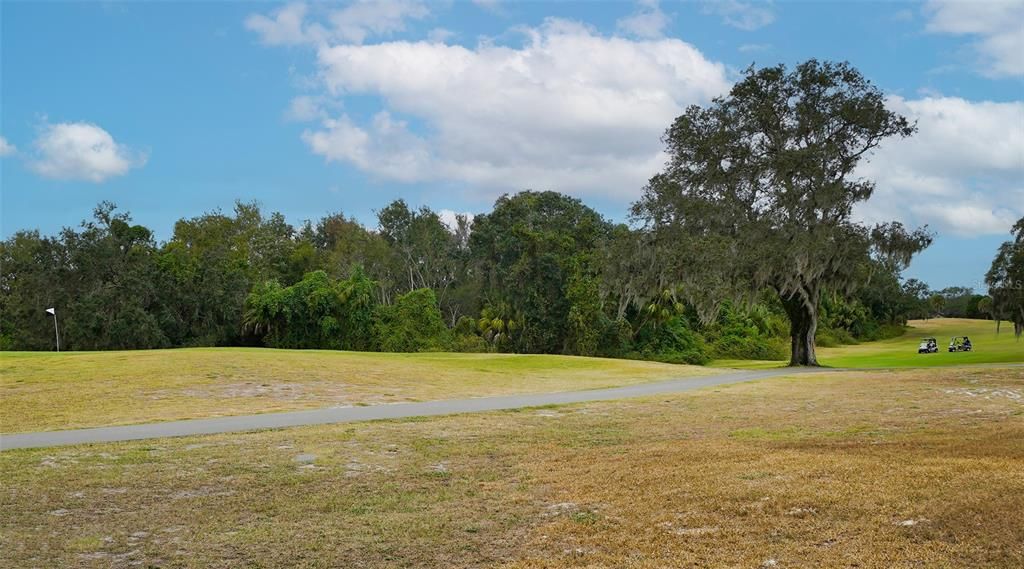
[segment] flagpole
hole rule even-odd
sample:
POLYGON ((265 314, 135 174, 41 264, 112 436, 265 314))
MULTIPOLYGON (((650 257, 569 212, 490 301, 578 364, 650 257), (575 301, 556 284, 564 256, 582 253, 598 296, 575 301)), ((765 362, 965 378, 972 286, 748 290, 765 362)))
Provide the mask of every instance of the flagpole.
POLYGON ((52 315, 54 319, 54 323, 55 331, 56 342, 57 352, 60 352, 60 348, 59 333, 57 320, 56 307, 46 308, 46 312, 52 315))

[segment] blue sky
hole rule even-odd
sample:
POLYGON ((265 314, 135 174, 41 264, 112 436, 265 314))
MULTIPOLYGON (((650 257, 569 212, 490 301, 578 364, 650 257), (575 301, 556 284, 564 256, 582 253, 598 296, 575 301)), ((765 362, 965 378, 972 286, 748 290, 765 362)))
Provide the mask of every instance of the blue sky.
POLYGON ((375 210, 397 198, 451 212, 485 212, 498 194, 523 189, 554 189, 575 195, 617 221, 661 163, 659 135, 686 105, 703 103, 725 91, 747 65, 792 64, 811 57, 850 61, 889 95, 890 107, 918 121, 920 132, 913 139, 885 145, 859 173, 878 181, 876 196, 856 213, 867 222, 897 218, 909 224, 928 224, 940 237, 907 272, 939 287, 961 284, 978 288, 995 250, 1024 209, 1024 2, 787 2, 440 2, 394 1, 291 4, 217 2, 111 3, 3 2, 0 6, 0 191, 0 231, 4 237, 27 227, 50 233, 83 220, 99 200, 112 200, 166 240, 176 219, 231 206, 236 199, 256 200, 295 223, 341 210, 372 226, 375 210))

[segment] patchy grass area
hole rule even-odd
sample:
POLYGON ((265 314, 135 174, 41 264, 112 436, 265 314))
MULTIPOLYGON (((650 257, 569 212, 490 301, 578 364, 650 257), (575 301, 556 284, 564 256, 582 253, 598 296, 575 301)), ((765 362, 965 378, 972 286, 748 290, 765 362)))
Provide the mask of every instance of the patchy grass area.
MULTIPOLYGON (((817 348, 820 364, 832 367, 879 368, 923 367, 994 363, 1024 363, 1024 339, 1018 342, 1014 336, 1012 323, 1004 322, 1001 332, 997 335, 995 322, 982 320, 942 318, 938 319, 910 321, 907 333, 899 337, 881 341, 829 348, 817 348), (947 348, 951 337, 967 335, 971 338, 974 351, 967 353, 948 353, 947 348), (917 354, 917 347, 922 337, 933 337, 938 340, 940 352, 936 354, 917 354)), ((743 368, 750 369, 780 367, 787 362, 765 361, 719 360, 711 364, 718 367, 743 368)))
POLYGON ((538 355, 486 354, 409 354, 228 348, 141 351, 41 353, 37 352, 0 352, 0 432, 7 433, 148 422, 314 408, 598 388, 714 373, 706 368, 624 360, 538 355))
POLYGON ((677 567, 1021 567, 1024 558, 1024 369, 975 368, 836 373, 771 379, 658 398, 449 417, 0 453, 0 549, 8 566, 83 567, 157 566, 442 567, 677 567))

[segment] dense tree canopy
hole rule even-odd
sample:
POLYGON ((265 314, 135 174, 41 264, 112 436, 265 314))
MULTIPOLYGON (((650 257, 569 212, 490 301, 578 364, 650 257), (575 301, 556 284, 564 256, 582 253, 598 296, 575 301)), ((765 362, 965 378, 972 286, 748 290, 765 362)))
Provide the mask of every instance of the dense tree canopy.
POLYGON ((810 61, 791 71, 782 66, 749 71, 730 93, 705 108, 691 107, 669 127, 665 140, 671 158, 664 172, 654 176, 632 211, 640 223, 614 225, 578 199, 550 191, 528 191, 500 197, 489 212, 457 218, 451 228, 429 207, 412 208, 401 199, 381 208, 372 228, 338 211, 293 227, 281 214, 263 212, 257 203, 238 202, 232 212, 213 211, 177 222, 165 243, 107 202, 98 205, 91 220, 53 236, 21 230, 0 243, 0 349, 53 350, 53 322, 44 310, 56 307, 64 349, 105 349, 232 345, 394 351, 447 350, 577 354, 701 363, 717 358, 782 359, 789 350, 792 364, 815 364, 814 347, 901 334, 908 319, 942 314, 1015 319, 1018 335, 1024 326, 1021 298, 1022 220, 989 271, 990 298, 956 286, 935 292, 924 283, 900 276, 913 255, 930 242, 930 235, 892 223, 869 228, 851 220, 853 206, 871 197, 872 182, 851 177, 859 161, 885 138, 910 135, 914 127, 885 109, 880 92, 848 65, 810 61))
MULTIPOLYGON (((155 244, 151 232, 108 204, 101 204, 92 220, 50 238, 31 231, 18 232, 0 244, 0 347, 7 349, 54 349, 53 324, 44 309, 57 307, 64 349, 95 349, 230 345, 363 350, 403 350, 526 351, 643 358, 675 362, 703 363, 714 357, 778 358, 786 317, 779 301, 762 295, 749 307, 727 303, 712 322, 701 322, 695 306, 680 299, 664 271, 657 270, 651 234, 622 225, 613 227, 579 201, 556 193, 530 193, 500 199, 494 212, 447 230, 449 239, 431 231, 413 232, 403 253, 394 234, 367 228, 342 214, 332 214, 294 230, 278 215, 265 216, 255 204, 240 204, 230 216, 217 211, 179 222, 167 243, 155 244), (455 280, 448 286, 451 312, 447 312, 431 286, 410 290, 408 261, 420 253, 445 257, 434 266, 457 267, 455 280), (445 243, 441 251, 427 251, 428 243, 445 243)), ((915 314, 931 293, 922 282, 901 282, 897 271, 878 260, 867 283, 853 297, 828 296, 819 337, 823 342, 886 336, 915 314)), ((432 221, 437 215, 421 209, 414 215, 432 221)), ((402 211, 402 203, 381 211, 402 211)))
POLYGON ((117 213, 112 204, 103 202, 94 211, 94 220, 83 223, 80 232, 66 227, 57 238, 41 238, 37 232, 19 232, 5 242, 0 250, 0 263, 3 267, 0 302, 4 343, 26 349, 48 349, 54 346, 52 321, 41 318, 48 307, 61 307, 61 316, 58 320, 64 348, 83 350, 154 348, 173 345, 170 336, 176 324, 165 293, 172 284, 157 262, 157 247, 148 228, 131 224, 128 215, 117 213))
POLYGON ((821 63, 811 60, 790 71, 783 65, 757 70, 750 68, 727 96, 716 99, 707 107, 692 106, 670 126, 664 138, 670 159, 665 171, 653 177, 633 211, 656 236, 659 248, 667 252, 665 268, 687 297, 700 308, 707 321, 724 298, 753 298, 761 289, 774 290, 789 319, 791 330, 791 365, 816 365, 815 339, 822 295, 829 291, 847 293, 866 279, 872 246, 886 262, 902 264, 931 241, 923 231, 908 232, 896 223, 871 229, 851 220, 853 206, 871 197, 873 183, 852 176, 861 159, 886 138, 911 136, 915 128, 904 118, 886 109, 882 93, 848 64, 821 63))
POLYGON ((536 192, 528 191, 498 199, 492 212, 475 218, 469 243, 475 271, 482 284, 482 302, 487 306, 504 305, 510 308, 512 319, 520 324, 515 340, 516 350, 531 353, 556 353, 562 351, 568 341, 576 346, 576 340, 569 340, 569 315, 573 302, 566 294, 570 278, 585 279, 596 273, 592 263, 593 256, 610 232, 611 226, 602 216, 576 199, 553 192, 536 192))

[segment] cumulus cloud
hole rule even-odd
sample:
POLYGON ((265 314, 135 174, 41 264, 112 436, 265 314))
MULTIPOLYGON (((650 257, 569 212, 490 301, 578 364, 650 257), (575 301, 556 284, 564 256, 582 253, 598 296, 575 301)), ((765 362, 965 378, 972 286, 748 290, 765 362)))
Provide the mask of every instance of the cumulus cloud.
POLYGON ((426 42, 390 42, 371 45, 339 45, 319 48, 318 59, 322 83, 331 96, 377 95, 387 107, 366 123, 348 115, 323 120, 319 128, 306 131, 304 139, 313 151, 331 161, 346 162, 382 178, 412 182, 431 180, 459 181, 492 195, 527 188, 555 188, 569 192, 635 197, 648 178, 664 164, 660 134, 688 104, 705 102, 728 89, 725 66, 709 61, 693 46, 676 39, 636 41, 601 35, 581 24, 551 19, 538 28, 522 29, 527 39, 520 48, 482 44, 475 48, 426 42))
POLYGON ((472 0, 472 3, 481 8, 489 11, 496 12, 500 11, 501 7, 501 0, 472 0))
POLYGON ((320 34, 326 31, 320 26, 310 29, 304 21, 308 10, 306 5, 302 3, 293 3, 280 8, 270 16, 259 14, 250 15, 245 22, 246 28, 257 33, 265 45, 295 45, 319 41, 326 39, 320 34))
POLYGON ((658 0, 638 0, 637 10, 629 16, 617 21, 617 29, 628 34, 641 38, 653 39, 662 37, 664 28, 669 24, 670 18, 662 11, 658 0))
POLYGON ((0 136, 0 157, 8 156, 14 154, 17 150, 15 146, 11 144, 2 136, 0 136))
POLYGON ((269 15, 252 14, 245 21, 246 27, 260 36, 262 42, 268 45, 298 45, 307 44, 316 45, 328 42, 362 43, 372 36, 388 36, 405 30, 407 20, 425 18, 431 12, 422 0, 356 0, 339 9, 327 10, 321 15, 326 19, 326 24, 310 20, 310 8, 304 3, 289 3, 269 15))
POLYGON ((318 96, 301 95, 293 98, 285 111, 284 116, 286 120, 297 122, 308 122, 313 120, 326 118, 326 112, 323 107, 323 98, 318 96))
POLYGON ((34 144, 36 157, 29 162, 30 168, 44 177, 66 180, 86 180, 94 182, 101 182, 109 178, 122 175, 132 168, 143 166, 147 159, 145 155, 116 142, 108 132, 94 124, 83 122, 45 124, 34 144))
POLYGON ((457 35, 456 33, 444 28, 432 28, 428 34, 428 40, 437 43, 445 43, 457 35))
POLYGON ((877 182, 876 194, 858 211, 869 221, 891 219, 894 215, 912 223, 929 223, 941 231, 963 235, 1004 234, 1016 219, 1024 215, 1024 102, 973 102, 953 97, 929 97, 913 100, 890 96, 886 106, 917 122, 919 132, 909 139, 888 141, 858 173, 877 182))
POLYGON ((474 218, 474 214, 470 212, 458 212, 448 209, 441 209, 437 213, 443 223, 453 232, 458 228, 458 221, 457 217, 461 215, 465 216, 470 225, 472 224, 474 218))
POLYGON ((1006 76, 1015 77, 1024 76, 1024 0, 993 0, 978 2, 931 0, 924 10, 929 17, 926 29, 931 32, 976 37, 977 41, 971 45, 980 57, 981 71, 987 75, 998 77, 1006 76))
POLYGON ((373 173, 383 178, 406 182, 414 182, 437 177, 430 172, 435 165, 427 141, 411 133, 405 121, 395 119, 386 110, 375 114, 370 125, 364 129, 354 124, 348 116, 323 121, 321 129, 316 131, 308 130, 303 134, 303 139, 315 153, 323 156, 329 161, 341 161, 350 163, 365 171, 373 173))
MULTIPOLYGON (((726 69, 680 39, 608 37, 582 24, 551 18, 538 27, 517 28, 525 40, 512 46, 483 41, 473 48, 436 41, 386 41, 368 44, 322 42, 316 51, 318 93, 293 101, 290 115, 312 123, 301 136, 311 151, 329 161, 350 165, 377 178, 408 183, 436 182, 455 183, 485 198, 525 189, 553 189, 580 196, 600 196, 623 204, 635 199, 650 176, 663 168, 665 157, 659 137, 688 104, 705 104, 731 87, 726 69), (340 109, 347 96, 375 98, 381 107, 368 115, 340 109)), ((871 222, 896 218, 911 224, 929 224, 940 232, 967 235, 1004 234, 1012 221, 1024 214, 1024 102, 977 102, 928 92, 915 98, 890 97, 888 107, 917 121, 920 132, 908 140, 888 140, 856 174, 878 182, 875 197, 857 210, 861 219, 871 222)))
POLYGON ((771 24, 775 19, 774 9, 770 2, 746 2, 738 0, 708 0, 705 4, 704 13, 719 15, 725 24, 746 31, 755 30, 771 24))

